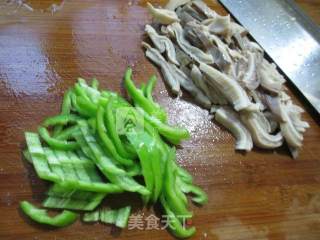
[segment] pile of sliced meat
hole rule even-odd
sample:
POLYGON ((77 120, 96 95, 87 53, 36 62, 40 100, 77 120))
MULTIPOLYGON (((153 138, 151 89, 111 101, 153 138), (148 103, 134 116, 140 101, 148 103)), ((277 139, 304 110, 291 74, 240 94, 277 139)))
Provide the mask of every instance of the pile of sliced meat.
POLYGON ((170 1, 165 8, 156 8, 148 3, 148 8, 154 20, 153 26, 146 24, 145 31, 148 36, 150 44, 143 42, 147 58, 159 67, 166 82, 170 87, 173 93, 178 96, 182 95, 181 88, 189 92, 198 104, 211 111, 217 121, 229 130, 236 137, 236 150, 250 151, 255 146, 265 149, 276 149, 286 142, 293 156, 297 157, 299 150, 302 146, 304 132, 309 127, 308 123, 301 120, 302 109, 293 103, 285 91, 285 79, 277 70, 276 66, 265 58, 263 49, 248 36, 247 30, 232 20, 229 15, 222 16, 213 11, 203 2, 198 0, 192 1, 170 1))

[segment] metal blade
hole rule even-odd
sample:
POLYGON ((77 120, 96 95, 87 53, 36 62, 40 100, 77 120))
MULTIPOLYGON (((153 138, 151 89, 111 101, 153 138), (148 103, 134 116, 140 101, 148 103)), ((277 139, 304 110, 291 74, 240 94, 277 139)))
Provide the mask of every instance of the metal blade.
POLYGON ((302 12, 299 8, 293 1, 289 0, 219 0, 241 24, 248 29, 250 33, 255 39, 265 50, 278 66, 296 86, 309 101, 319 114, 320 112, 320 28, 315 24, 306 16, 302 12))

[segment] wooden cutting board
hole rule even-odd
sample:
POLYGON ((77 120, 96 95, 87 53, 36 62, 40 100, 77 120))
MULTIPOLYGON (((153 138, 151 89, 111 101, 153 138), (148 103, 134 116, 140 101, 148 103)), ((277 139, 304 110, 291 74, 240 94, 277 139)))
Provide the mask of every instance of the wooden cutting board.
MULTIPOLYGON (((52 15, 47 9, 53 1, 28 1, 35 11, 29 12, 23 7, 17 10, 0 8, 0 181, 0 239, 37 239, 41 240, 106 239, 174 239, 166 230, 124 230, 120 232, 109 225, 77 223, 64 229, 52 229, 33 223, 21 214, 18 205, 21 200, 29 200, 39 204, 47 185, 36 178, 31 166, 24 161, 21 152, 25 145, 23 133, 27 130, 36 131, 36 127, 44 118, 58 113, 63 92, 74 83, 79 76, 89 79, 95 77, 99 79, 103 87, 123 93, 122 76, 127 65, 133 66, 135 82, 144 83, 152 73, 158 73, 157 69, 146 60, 140 45, 145 24, 151 21, 145 8, 136 1, 106 0, 85 1, 67 0, 61 10, 52 15)), ((304 146, 297 161, 291 158, 286 147, 273 151, 255 150, 245 155, 234 151, 234 140, 228 132, 211 120, 207 112, 196 106, 186 94, 180 99, 173 99, 160 80, 155 92, 156 99, 168 110, 171 123, 187 127, 192 135, 192 140, 183 143, 178 151, 178 162, 187 168, 195 177, 195 182, 204 188, 209 196, 209 203, 201 208, 193 206, 194 215, 193 223, 197 228, 197 234, 193 239, 227 240, 270 239, 320 239, 320 127, 308 112, 303 117, 310 122, 311 127, 305 135, 304 146)), ((121 202, 117 197, 110 197, 106 203, 121 202)), ((226 12, 215 2, 212 6, 221 13, 226 12)), ((148 217, 153 211, 144 211, 144 218, 148 217)), ((305 105, 295 98, 300 105, 305 105)), ((59 5, 62 1, 54 1, 59 5)))

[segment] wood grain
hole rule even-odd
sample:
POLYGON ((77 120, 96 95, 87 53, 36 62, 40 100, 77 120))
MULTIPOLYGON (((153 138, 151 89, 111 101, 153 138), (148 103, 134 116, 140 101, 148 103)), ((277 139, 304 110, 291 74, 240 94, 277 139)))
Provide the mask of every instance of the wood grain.
MULTIPOLYGON (((37 239, 41 240, 106 239, 173 239, 167 231, 154 230, 150 231, 125 230, 120 233, 108 225, 99 224, 93 225, 84 224, 80 221, 70 227, 56 230, 46 228, 30 222, 18 210, 19 201, 26 199, 39 204, 47 185, 37 179, 31 167, 23 161, 21 151, 25 146, 23 134, 26 130, 36 130, 37 125, 46 117, 58 113, 63 92, 80 76, 89 79, 96 77, 100 80, 103 87, 123 93, 122 78, 126 66, 130 65, 134 67, 135 80, 140 83, 146 81, 150 75, 158 71, 145 58, 140 47, 144 26, 150 20, 142 3, 137 1, 111 0, 100 0, 82 1, 70 0, 65 2, 62 9, 53 15, 46 10, 52 1, 29 1, 35 8, 34 12, 28 12, 23 8, 7 17, 8 11, 1 9, 0 28, 0 198, 0 239, 37 239)), ((192 207, 194 214, 193 224, 198 228, 197 234, 193 239, 227 240, 272 239, 302 239, 315 240, 320 239, 320 128, 307 112, 304 116, 311 125, 305 136, 304 147, 298 160, 291 159, 285 146, 273 152, 256 150, 245 155, 234 151, 234 141, 230 134, 210 119, 208 113, 193 104, 187 96, 180 99, 171 98, 161 80, 156 90, 156 98, 169 112, 170 122, 185 126, 192 132, 192 139, 184 143, 178 151, 178 161, 195 175, 195 181, 206 190, 209 196, 209 202, 204 208, 192 207)), ((226 12, 216 3, 212 6, 220 12, 226 12)), ((304 5, 317 4, 317 1, 304 1, 304 5)), ((305 104, 296 99, 302 107, 305 104)), ((119 201, 113 197, 110 202, 119 201)), ((153 213, 145 210, 145 215, 153 213)))

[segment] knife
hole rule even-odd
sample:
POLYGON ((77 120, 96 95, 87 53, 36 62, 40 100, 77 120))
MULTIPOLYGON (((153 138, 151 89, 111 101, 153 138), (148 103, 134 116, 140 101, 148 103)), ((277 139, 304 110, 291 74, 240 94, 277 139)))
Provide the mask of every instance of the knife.
POLYGON ((264 48, 266 52, 315 109, 320 115, 320 30, 319 26, 312 22, 292 0, 219 0, 229 11, 250 33, 253 38, 264 48))

